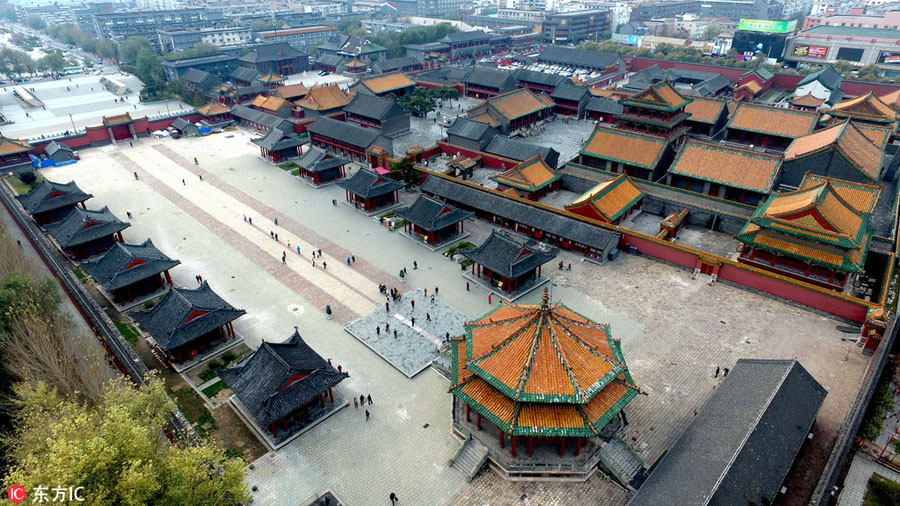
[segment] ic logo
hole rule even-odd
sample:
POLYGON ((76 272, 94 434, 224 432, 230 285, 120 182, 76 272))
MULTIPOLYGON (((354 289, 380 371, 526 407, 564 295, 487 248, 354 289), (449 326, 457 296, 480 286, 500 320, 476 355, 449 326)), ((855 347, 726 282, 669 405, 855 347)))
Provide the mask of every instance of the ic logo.
POLYGON ((20 503, 24 501, 26 497, 26 492, 25 488, 19 485, 14 485, 9 488, 8 494, 9 500, 14 503, 20 503))

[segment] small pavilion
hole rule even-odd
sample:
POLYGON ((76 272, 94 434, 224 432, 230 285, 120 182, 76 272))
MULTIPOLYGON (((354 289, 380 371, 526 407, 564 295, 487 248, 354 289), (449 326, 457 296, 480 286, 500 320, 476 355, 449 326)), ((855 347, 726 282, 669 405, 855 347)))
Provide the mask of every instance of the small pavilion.
POLYGON ((38 224, 42 225, 58 221, 65 217, 70 211, 80 204, 82 209, 86 209, 84 202, 93 196, 84 192, 74 182, 64 183, 56 183, 45 179, 33 190, 25 195, 18 196, 17 199, 38 224))
POLYGON ((172 287, 172 281, 168 270, 178 265, 181 261, 171 259, 157 249, 149 238, 143 244, 135 244, 117 243, 98 260, 82 262, 81 267, 91 275, 116 302, 123 305, 127 302, 134 302, 135 298, 166 289, 166 282, 172 287))
POLYGON ((67 216, 60 221, 45 226, 46 231, 52 236, 61 247, 65 253, 77 260, 83 259, 110 249, 117 242, 124 242, 121 232, 131 224, 118 220, 105 206, 100 210, 87 210, 74 206, 67 216))
MULTIPOLYGON (((515 458, 521 442, 526 445, 528 457, 532 456, 534 444, 558 444, 560 458, 570 446, 576 458, 587 441, 604 436, 607 425, 625 426, 623 408, 639 394, 626 364, 619 341, 613 338, 609 325, 594 322, 559 303, 551 305, 546 287, 540 305, 510 305, 503 303, 477 321, 467 323, 465 336, 451 339, 451 392, 459 402, 465 405, 465 421, 469 423, 475 410, 476 430, 496 429, 500 447, 505 447, 507 436, 511 439, 509 453, 515 458), (618 417, 620 423, 610 424, 618 417)), ((454 426, 460 425, 461 413, 454 413, 454 426)))
POLYGON ((537 282, 541 275, 541 266, 555 258, 558 250, 550 247, 547 251, 542 251, 534 240, 523 241, 514 237, 507 231, 493 231, 487 240, 479 246, 471 250, 464 251, 463 255, 473 261, 472 274, 480 280, 484 277, 490 285, 494 286, 510 295, 527 286, 537 282))
POLYGON ((0 134, 0 167, 10 167, 30 163, 30 159, 27 153, 33 148, 30 144, 23 140, 11 139, 0 134))
POLYGON ((283 343, 263 342, 259 348, 240 366, 218 371, 219 376, 234 393, 237 403, 251 416, 258 426, 267 430, 278 440, 278 430, 283 430, 281 441, 308 425, 302 423, 310 414, 318 409, 325 409, 326 397, 334 404, 333 388, 350 375, 345 372, 338 371, 310 347, 296 330, 289 340, 283 343))
POLYGON ((226 126, 233 123, 233 119, 231 115, 231 109, 223 104, 216 102, 212 102, 197 109, 197 112, 203 116, 201 123, 207 126, 214 127, 226 126))
POLYGON ((229 337, 236 338, 232 322, 247 312, 234 308, 213 291, 205 280, 197 289, 190 289, 173 287, 156 306, 148 310, 136 311, 130 315, 144 327, 169 360, 177 361, 179 365, 217 344, 220 338, 224 344, 229 337))
POLYGON ((252 139, 251 142, 260 147, 261 156, 275 163, 280 163, 290 158, 297 158, 299 150, 305 141, 296 136, 293 132, 286 132, 278 128, 273 128, 264 137, 252 139))
POLYGON ((274 89, 278 87, 283 85, 286 79, 282 76, 278 74, 271 72, 265 75, 257 77, 256 80, 264 85, 267 89, 274 89))
POLYGON ((361 209, 368 213, 393 205, 398 202, 398 191, 405 187, 404 183, 390 179, 385 175, 378 174, 372 170, 362 168, 349 178, 340 181, 338 185, 345 189, 347 201, 353 204, 357 209, 361 209))
POLYGON ((556 191, 559 187, 562 174, 550 168, 539 154, 514 167, 491 178, 499 184, 498 191, 504 191, 510 188, 514 189, 525 198, 536 201, 550 192, 556 191))
POLYGON ((464 233, 463 220, 475 216, 473 212, 457 209, 435 198, 421 194, 413 204, 408 207, 399 209, 395 213, 406 220, 404 227, 406 234, 416 239, 420 238, 426 244, 434 248, 457 239, 464 233))
POLYGON ((310 146, 297 162, 299 169, 299 176, 307 180, 316 186, 323 185, 345 177, 345 167, 351 161, 340 157, 333 157, 331 154, 320 148, 315 146, 310 146))
POLYGON ((133 119, 128 112, 122 114, 113 116, 104 116, 102 119, 103 126, 106 127, 111 142, 114 144, 118 141, 133 139, 137 138, 134 128, 133 119))

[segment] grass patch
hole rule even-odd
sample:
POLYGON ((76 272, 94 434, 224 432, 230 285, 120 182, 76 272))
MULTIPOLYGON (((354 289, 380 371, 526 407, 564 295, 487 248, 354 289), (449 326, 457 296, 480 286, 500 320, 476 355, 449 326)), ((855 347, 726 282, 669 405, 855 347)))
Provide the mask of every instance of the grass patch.
POLYGON ((207 439, 211 433, 217 429, 217 426, 213 417, 209 411, 206 411, 198 418, 196 430, 204 439, 207 439))
POLYGON ((296 169, 294 169, 290 170, 290 174, 294 176, 299 176, 300 174, 300 169, 298 168, 296 169))
POLYGON ((242 451, 238 449, 234 448, 227 448, 224 453, 226 458, 238 458, 243 459, 244 456, 242 451))
POLYGON ((119 321, 114 321, 115 325, 119 331, 126 340, 134 346, 137 342, 139 334, 135 328, 130 324, 125 322, 119 321))
POLYGON ((25 183, 17 176, 9 176, 8 181, 12 187, 18 195, 23 195, 28 193, 35 188, 42 182, 44 178, 38 173, 34 182, 30 184, 25 183))
POLYGON ((74 273, 81 283, 85 284, 88 280, 88 276, 82 268, 78 267, 74 269, 74 273))
POLYGON ((200 421, 206 414, 211 420, 211 416, 204 402, 201 398, 192 388, 185 386, 176 391, 168 390, 169 394, 173 399, 176 404, 188 420, 192 423, 201 423, 200 421))
POLYGON ((460 241, 457 246, 459 250, 466 250, 473 249, 476 247, 473 243, 466 241, 460 241))
POLYGON ((900 504, 900 484, 887 479, 877 474, 873 474, 869 480, 863 502, 863 506, 887 506, 900 504))
POLYGON ((198 374, 198 377, 205 382, 211 380, 217 376, 215 372, 211 369, 207 369, 198 374))
POLYGON ((464 258, 460 263, 462 269, 464 269, 469 267, 474 263, 471 259, 467 258, 464 258))
POLYGON ((284 162, 286 163, 279 164, 278 167, 286 171, 292 171, 299 168, 299 166, 293 162, 284 162))
POLYGON ((211 399, 213 397, 221 391, 227 388, 227 384, 223 381, 218 381, 212 385, 202 390, 202 391, 207 397, 211 399))

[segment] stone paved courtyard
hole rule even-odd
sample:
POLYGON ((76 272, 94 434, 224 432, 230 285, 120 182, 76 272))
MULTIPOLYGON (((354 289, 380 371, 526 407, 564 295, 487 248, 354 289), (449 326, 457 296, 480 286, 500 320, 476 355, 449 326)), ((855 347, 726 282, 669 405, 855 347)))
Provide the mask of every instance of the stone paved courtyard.
MULTIPOLYGON (((351 374, 336 390, 344 397, 372 394, 371 419, 367 422, 362 409, 343 409, 281 449, 261 457, 248 472, 247 486, 257 486, 255 505, 298 504, 329 488, 348 505, 388 504, 388 494, 396 492, 402 505, 624 504, 630 494, 598 474, 584 484, 507 483, 488 470, 468 484, 447 462, 461 443, 450 435, 450 398, 447 379, 428 369, 409 380, 343 329, 348 323, 384 309, 378 283, 417 291, 440 286, 440 299, 472 319, 488 312, 487 292, 475 286, 468 292, 458 266, 344 206, 331 206, 331 199, 343 199, 343 191, 335 185, 316 190, 261 159, 249 133, 239 130, 231 139, 221 134, 203 138, 141 140, 133 144, 82 150, 80 163, 41 171, 53 181, 74 181, 96 197, 86 202, 92 210, 107 205, 119 218, 132 211, 132 226, 123 233, 129 243, 150 238, 165 253, 183 262, 171 272, 176 285, 191 286, 199 272, 224 299, 248 313, 234 324, 252 348, 264 340, 282 342, 290 336, 295 324, 312 347, 351 374), (309 253, 321 247, 328 269, 311 265, 309 253), (394 274, 407 267, 407 282, 402 286, 394 274), (333 321, 324 317, 326 303, 335 311, 333 321), (345 258, 354 254, 358 262, 347 267, 345 258), (243 215, 253 216, 253 226, 242 220, 243 215), (278 231, 279 241, 270 238, 269 231, 278 231)), ((711 395, 717 380, 712 377, 716 366, 731 367, 738 358, 797 358, 829 392, 817 421, 826 437, 833 437, 843 419, 867 362, 853 343, 841 342, 836 320, 722 283, 708 284, 709 277, 691 278, 690 272, 640 256, 624 255, 602 266, 583 262, 579 256, 561 251, 559 259, 572 264, 572 271, 547 270, 553 297, 594 320, 611 324, 613 336, 622 340, 624 354, 637 385, 649 395, 637 397, 627 409, 630 425, 626 438, 646 462, 651 463, 679 436, 684 426, 711 395)), ((491 230, 488 222, 465 223, 476 245, 491 230)), ((539 290, 519 302, 533 305, 540 300, 539 290)))
POLYGON ((380 307, 367 317, 358 319, 347 326, 347 331, 408 377, 414 376, 430 365, 445 345, 447 333, 452 337, 464 334, 464 323, 469 319, 466 315, 445 303, 437 296, 432 300, 433 290, 426 296, 423 289, 404 293, 398 300, 390 302, 390 310, 380 307), (410 303, 415 300, 415 307, 410 303))

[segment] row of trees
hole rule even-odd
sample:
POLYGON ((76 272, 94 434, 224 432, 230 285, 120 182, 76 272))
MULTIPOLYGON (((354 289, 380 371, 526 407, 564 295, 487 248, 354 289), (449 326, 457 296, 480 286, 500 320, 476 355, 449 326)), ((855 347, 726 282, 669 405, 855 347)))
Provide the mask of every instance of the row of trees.
POLYGON ((441 39, 447 35, 458 31, 458 29, 449 23, 440 23, 435 25, 418 27, 399 32, 383 32, 373 35, 368 36, 370 41, 387 48, 388 56, 390 58, 402 56, 405 54, 404 45, 413 44, 423 44, 435 41, 441 39))
POLYGON ((103 58, 112 59, 116 58, 117 52, 117 47, 112 41, 104 39, 94 39, 90 35, 80 31, 78 28, 71 24, 49 26, 45 31, 49 35, 55 39, 68 44, 74 45, 89 53, 95 54, 103 58))
POLYGON ((0 489, 20 484, 37 502, 36 487, 43 486, 49 503, 54 497, 53 487, 83 487, 81 494, 87 504, 176 505, 238 505, 251 500, 243 483, 244 461, 226 458, 225 452, 213 444, 190 446, 170 441, 162 430, 175 408, 161 380, 152 376, 139 390, 117 374, 96 339, 80 330, 60 308, 60 292, 55 280, 45 277, 38 263, 27 257, 0 225, 0 398, 3 404, 0 414, 0 489))
POLYGON ((417 88, 413 93, 402 96, 395 100, 405 109, 416 116, 423 117, 437 108, 439 99, 443 105, 443 100, 450 100, 458 98, 459 94, 457 89, 449 87, 444 86, 433 89, 427 89, 417 88))

